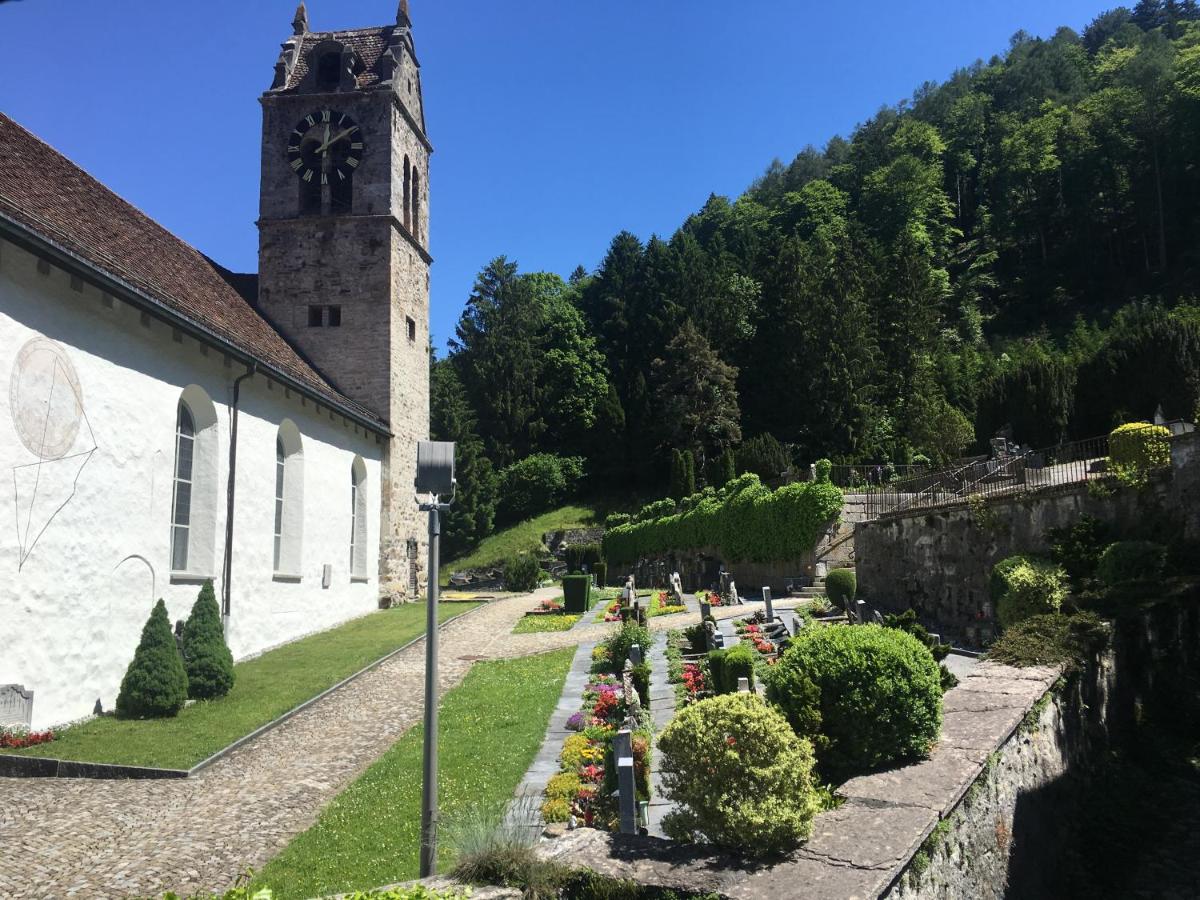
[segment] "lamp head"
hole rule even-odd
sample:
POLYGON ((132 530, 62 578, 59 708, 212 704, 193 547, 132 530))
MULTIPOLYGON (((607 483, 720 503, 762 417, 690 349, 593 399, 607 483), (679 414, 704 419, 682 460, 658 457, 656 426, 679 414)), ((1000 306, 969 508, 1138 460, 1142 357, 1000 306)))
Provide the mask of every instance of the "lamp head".
POLYGON ((455 444, 451 442, 439 442, 423 441, 418 443, 417 452, 417 469, 415 485, 417 494, 429 494, 445 497, 454 495, 455 444))

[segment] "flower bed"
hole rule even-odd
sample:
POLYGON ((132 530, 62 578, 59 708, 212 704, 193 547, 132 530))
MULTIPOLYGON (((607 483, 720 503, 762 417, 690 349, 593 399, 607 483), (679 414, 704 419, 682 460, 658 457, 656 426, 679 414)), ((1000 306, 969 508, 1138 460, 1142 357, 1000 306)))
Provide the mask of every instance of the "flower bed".
POLYGON ((734 624, 735 631, 743 642, 750 644, 765 660, 769 664, 773 664, 778 657, 779 649, 776 643, 767 638, 762 625, 751 620, 737 620, 734 624))
POLYGON ((684 660, 684 649, 695 651, 682 630, 670 630, 667 637, 666 648, 668 681, 675 686, 677 710, 711 695, 711 680, 705 656, 700 656, 692 660, 684 660))
POLYGON ((52 742, 56 739, 57 735, 53 730, 33 731, 18 727, 0 726, 0 749, 22 749, 52 742))

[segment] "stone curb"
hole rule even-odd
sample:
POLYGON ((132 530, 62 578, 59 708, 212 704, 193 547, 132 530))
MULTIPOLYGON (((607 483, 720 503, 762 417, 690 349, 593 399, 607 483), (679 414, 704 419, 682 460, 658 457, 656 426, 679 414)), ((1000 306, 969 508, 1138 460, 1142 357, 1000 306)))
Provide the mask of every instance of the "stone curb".
MULTIPOLYGON (((281 725, 296 715, 378 667, 424 639, 422 633, 342 680, 242 737, 186 770, 99 763, 43 757, 0 754, 0 777, 23 778, 86 778, 102 780, 150 779, 176 779, 192 777, 250 742, 281 725)), ((486 602, 448 618, 439 625, 439 630, 488 606, 486 602)))

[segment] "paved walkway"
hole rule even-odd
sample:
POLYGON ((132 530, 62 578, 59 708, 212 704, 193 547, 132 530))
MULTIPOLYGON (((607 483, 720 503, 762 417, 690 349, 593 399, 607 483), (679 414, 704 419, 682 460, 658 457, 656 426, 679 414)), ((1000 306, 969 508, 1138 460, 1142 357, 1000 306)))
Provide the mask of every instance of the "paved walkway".
MULTIPOLYGON (((0 898, 114 898, 155 895, 170 889, 184 895, 203 889, 225 889, 248 867, 259 868, 314 822, 320 810, 421 718, 423 710, 424 642, 420 642, 189 780, 107 781, 64 779, 0 779, 0 898)), ((498 600, 446 626, 441 631, 440 690, 444 692, 462 681, 475 659, 521 656, 580 642, 582 634, 564 643, 561 634, 511 635, 516 620, 540 600, 560 593, 548 588, 531 595, 498 600)))

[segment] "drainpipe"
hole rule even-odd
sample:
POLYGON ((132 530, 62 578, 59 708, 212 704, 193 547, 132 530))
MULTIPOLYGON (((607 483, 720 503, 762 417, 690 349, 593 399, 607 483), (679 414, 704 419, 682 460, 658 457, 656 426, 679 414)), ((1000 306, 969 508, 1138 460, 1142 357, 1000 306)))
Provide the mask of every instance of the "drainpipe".
POLYGON ((233 542, 237 452, 240 390, 243 381, 254 376, 257 370, 257 364, 252 362, 248 365, 246 373, 235 379, 233 386, 232 417, 227 495, 226 528, 222 580, 222 612, 223 628, 227 631, 231 608, 232 553, 233 542))

